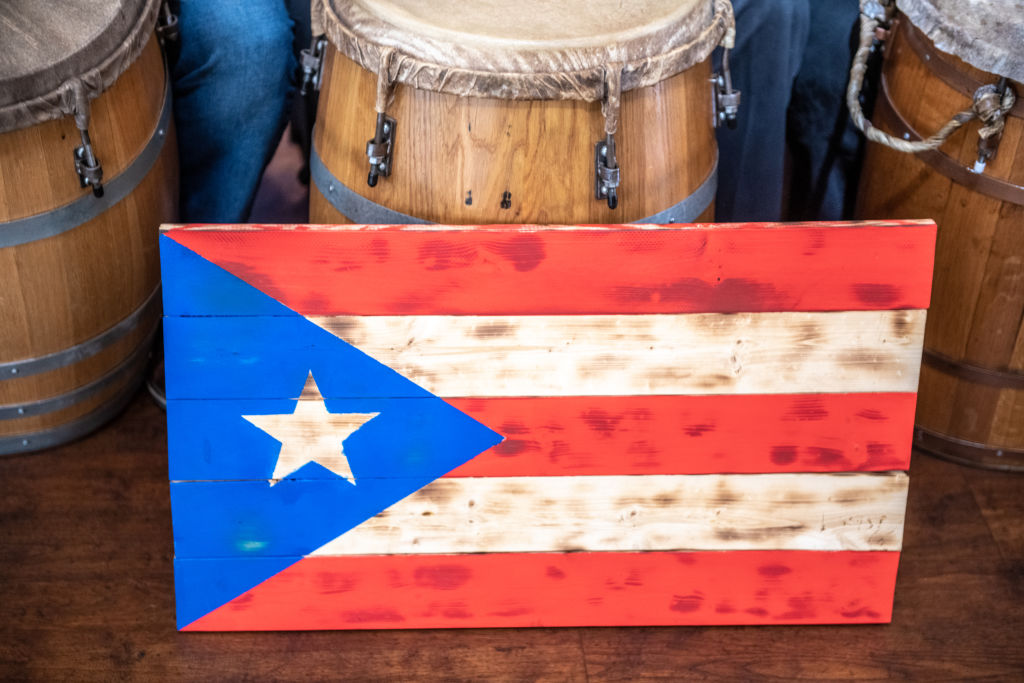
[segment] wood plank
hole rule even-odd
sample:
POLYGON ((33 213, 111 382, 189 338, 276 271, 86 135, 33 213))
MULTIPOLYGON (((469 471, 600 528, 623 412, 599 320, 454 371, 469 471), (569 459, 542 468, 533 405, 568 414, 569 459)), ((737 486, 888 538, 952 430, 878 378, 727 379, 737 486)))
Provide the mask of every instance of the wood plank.
MULTIPOLYGON (((293 398, 310 370, 314 371, 326 397, 344 397, 320 378, 340 365, 339 353, 364 354, 431 393, 445 397, 801 393, 916 392, 925 311, 870 311, 862 312, 661 315, 621 316, 500 316, 336 317, 307 320, 299 318, 165 318, 168 396, 175 398, 293 398), (333 337, 322 333, 321 327, 361 352, 332 343, 333 337), (298 385, 284 393, 281 382, 298 385)), ((425 395, 408 388, 370 384, 349 397, 425 395)))
POLYGON ((600 476, 588 477, 511 477, 438 479, 315 551, 314 555, 441 554, 484 552, 531 552, 779 549, 784 550, 896 550, 900 549, 908 478, 902 473, 882 474, 832 475, 821 474, 600 476))
POLYGON ((854 474, 663 475, 644 477, 533 477, 418 480, 409 478, 359 479, 356 487, 339 477, 330 480, 300 479, 281 481, 171 482, 176 557, 284 557, 311 554, 368 554, 442 552, 562 552, 584 550, 896 550, 900 547, 907 487, 906 473, 858 473, 854 474), (377 491, 397 492, 383 503, 377 491))
MULTIPOLYGON (((447 399, 449 404, 504 436, 504 441, 472 459, 446 476, 507 476, 687 474, 906 470, 909 464, 915 394, 848 394, 512 398, 447 399)), ((262 435, 253 431, 244 438, 224 427, 244 415, 286 413, 296 410, 293 402, 170 399, 167 407, 170 480, 267 479, 274 464, 257 456, 262 435)), ((434 408, 428 399, 405 398, 366 403, 330 400, 327 409, 333 412, 386 411, 395 403, 401 413, 431 415, 434 408), (421 401, 421 411, 406 406, 408 401, 421 401)), ((330 472, 313 470, 305 476, 334 477, 330 472)))
MULTIPOLYGON (((879 623, 890 621, 899 552, 866 552, 743 551, 703 553, 601 553, 387 557, 314 557, 301 560, 219 609, 191 623, 178 625, 187 631, 242 630, 445 628, 532 626, 619 625, 879 623)), ((175 560, 177 576, 187 576, 192 566, 209 560, 175 560)), ((223 562, 224 569, 260 560, 238 559, 223 562)))
POLYGON ((626 395, 875 392, 916 392, 925 311, 854 311, 850 312, 589 316, 436 316, 312 317, 313 322, 436 395, 449 397, 492 396, 626 395))
POLYGON ((740 395, 450 399, 450 404, 504 435, 506 439, 448 475, 463 477, 551 474, 599 475, 606 474, 689 474, 905 470, 909 467, 915 395, 909 393, 869 394, 740 395))
MULTIPOLYGON (((935 227, 930 221, 883 224, 826 223, 794 226, 765 224, 649 229, 619 227, 560 230, 537 226, 461 229, 377 229, 366 226, 345 230, 321 226, 260 226, 260 233, 224 227, 165 230, 164 235, 236 275, 296 311, 308 315, 380 315, 422 313, 462 315, 505 314, 661 313, 856 310, 926 308, 929 302, 935 227)), ((191 300, 178 295, 168 299, 167 315, 205 315, 206 293, 191 300)), ((219 314, 249 314, 243 310, 220 310, 219 314)))

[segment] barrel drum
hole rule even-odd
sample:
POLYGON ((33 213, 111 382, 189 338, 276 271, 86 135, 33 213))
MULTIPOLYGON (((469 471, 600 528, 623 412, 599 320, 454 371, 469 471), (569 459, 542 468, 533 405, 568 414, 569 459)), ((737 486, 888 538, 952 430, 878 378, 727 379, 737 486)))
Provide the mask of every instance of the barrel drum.
MULTIPOLYGON (((158 225, 177 216, 177 152, 171 115, 170 90, 160 46, 154 34, 158 2, 126 0, 88 14, 104 27, 73 34, 92 40, 55 47, 35 35, 17 34, 9 42, 0 28, 0 42, 15 46, 0 72, 0 455, 45 449, 89 433, 119 412, 135 392, 144 376, 160 316, 158 225), (87 139, 93 159, 103 172, 92 185, 77 172, 74 155, 87 139)), ((62 33, 34 16, 47 8, 46 3, 14 2, 11 13, 34 31, 62 33)))
MULTIPOLYGON (((979 121, 972 121, 958 130, 939 149, 908 155, 881 145, 868 146, 856 210, 861 218, 933 218, 938 226, 934 284, 925 340, 916 421, 915 444, 924 450, 955 461, 999 469, 1024 469, 1024 100, 1018 99, 1004 117, 1004 127, 993 157, 979 164, 979 121)), ((899 4, 901 11, 888 41, 879 92, 872 119, 876 126, 900 139, 913 140, 936 131, 953 113, 970 108, 976 89, 988 83, 1024 95, 1020 80, 1024 65, 1019 49, 1024 18, 1012 6, 958 7, 957 3, 919 0, 899 4), (980 18, 972 15, 961 22, 955 16, 980 12, 981 25, 1007 30, 973 37, 967 29, 980 18), (1006 41, 1008 59, 984 72, 986 53, 999 54, 999 40, 1006 41), (944 43, 941 51, 922 27, 944 43)))
POLYGON ((712 219, 717 166, 710 53, 715 46, 732 40, 732 13, 728 2, 646 0, 626 9, 605 1, 572 7, 573 3, 416 3, 409 0, 317 0, 312 11, 327 35, 312 159, 311 221, 323 223, 562 223, 685 222, 712 219), (373 176, 368 162, 382 122, 394 131, 387 135, 390 155, 384 171, 373 176), (600 164, 614 165, 614 202, 601 192, 600 164), (612 144, 614 161, 600 155, 612 144), (559 17, 535 16, 551 11, 559 17))

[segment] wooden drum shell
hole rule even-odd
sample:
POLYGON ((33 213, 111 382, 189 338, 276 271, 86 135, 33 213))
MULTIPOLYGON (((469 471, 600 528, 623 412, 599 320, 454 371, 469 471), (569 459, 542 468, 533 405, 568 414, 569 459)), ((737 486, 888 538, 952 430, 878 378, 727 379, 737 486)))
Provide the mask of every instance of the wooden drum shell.
MULTIPOLYGON (((950 459, 1002 469, 1024 468, 1024 221, 1023 188, 986 189, 970 173, 951 179, 935 155, 907 155, 881 145, 869 145, 861 180, 857 213, 860 218, 933 218, 938 226, 934 284, 927 326, 916 421, 916 443, 924 449, 950 459)), ((970 98, 944 70, 954 71, 980 84, 997 82, 998 77, 975 69, 953 56, 935 51, 928 39, 902 17, 887 49, 882 86, 873 118, 879 128, 899 136, 905 132, 904 122, 924 136, 938 129, 954 113, 970 107, 970 98)), ((1024 103, 1019 99, 1007 119, 996 157, 988 163, 984 175, 1018 187, 1024 185, 1024 103)), ((971 168, 977 158, 978 122, 974 120, 952 136, 939 150, 962 167, 971 168)), ((1024 96, 1024 86, 1010 82, 1019 97, 1024 96)))
MULTIPOLYGON (((695 192, 715 170, 717 157, 711 109, 710 64, 708 60, 655 85, 623 92, 616 146, 622 178, 617 209, 613 210, 594 196, 594 146, 604 133, 600 103, 571 100, 512 100, 455 96, 399 85, 387 114, 397 120, 393 172, 372 188, 367 185, 366 141, 374 134, 376 78, 328 44, 325 61, 313 151, 337 180, 359 195, 395 211, 431 222, 451 224, 523 223, 598 224, 632 222, 668 209, 695 192), (510 196, 509 208, 501 207, 506 191, 510 196)), ((311 190, 310 221, 320 223, 350 222, 315 186, 311 190)), ((713 202, 698 217, 705 222, 713 218, 713 202)))
MULTIPOLYGON (((108 188, 158 136, 163 142, 153 166, 123 198, 98 215, 58 234, 0 248, 0 453, 37 450, 82 435, 115 414, 143 379, 149 349, 159 318, 158 224, 175 218, 177 210, 177 151, 172 122, 160 123, 168 91, 159 42, 152 36, 139 58, 121 76, 116 83, 92 102, 89 130, 108 188), (100 343, 46 371, 32 370, 32 360, 60 353, 99 337, 100 343), (119 326, 123 333, 103 334, 119 326), (39 409, 40 401, 56 408, 39 409)), ((20 219, 46 213, 86 196, 90 202, 91 188, 82 188, 72 165, 72 150, 79 144, 79 133, 71 116, 0 134, 0 237, 20 219)))

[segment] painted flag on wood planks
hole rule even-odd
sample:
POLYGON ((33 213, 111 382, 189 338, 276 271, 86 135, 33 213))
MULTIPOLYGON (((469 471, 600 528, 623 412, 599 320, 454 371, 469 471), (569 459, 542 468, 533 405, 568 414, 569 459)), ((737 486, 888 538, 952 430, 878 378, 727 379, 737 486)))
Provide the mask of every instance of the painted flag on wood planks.
POLYGON ((178 622, 185 630, 229 630, 653 624, 737 624, 877 622, 889 621, 903 526, 912 423, 935 236, 931 222, 832 224, 561 227, 497 226, 169 226, 162 233, 169 450, 178 622))

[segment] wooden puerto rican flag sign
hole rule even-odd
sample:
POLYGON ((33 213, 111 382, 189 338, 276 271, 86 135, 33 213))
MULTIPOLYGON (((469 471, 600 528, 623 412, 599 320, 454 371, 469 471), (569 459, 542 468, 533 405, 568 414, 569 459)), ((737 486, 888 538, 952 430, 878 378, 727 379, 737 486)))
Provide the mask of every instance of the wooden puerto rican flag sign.
POLYGON ((889 621, 904 521, 914 408, 935 238, 932 222, 644 226, 166 226, 162 232, 168 431, 178 624, 182 630, 242 630, 613 625, 843 623, 889 621))

